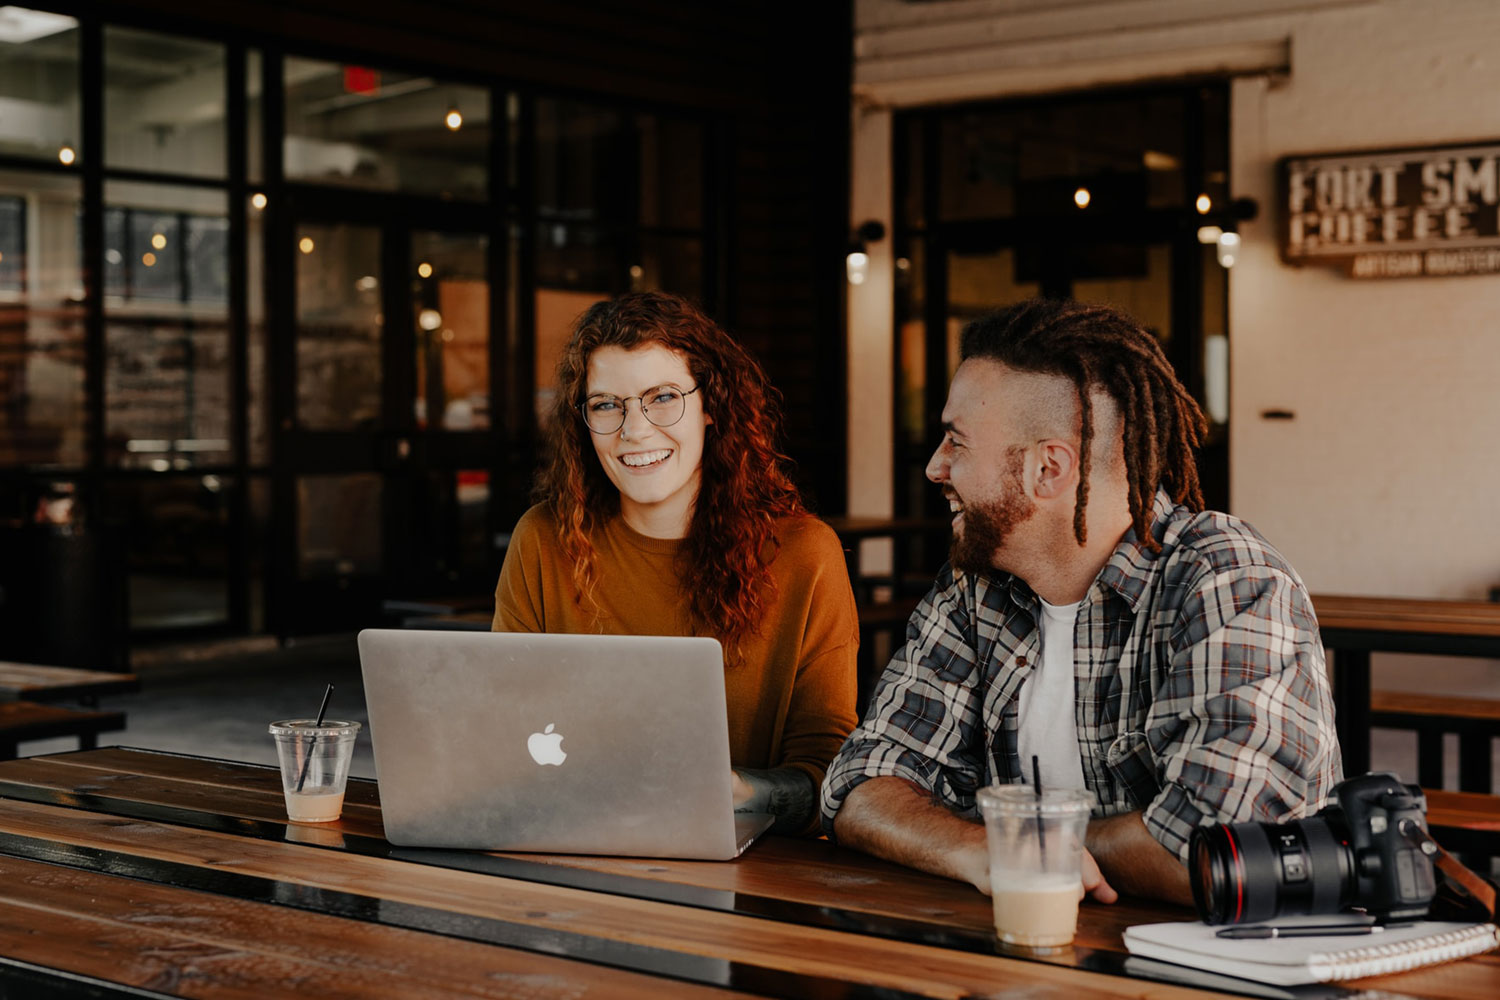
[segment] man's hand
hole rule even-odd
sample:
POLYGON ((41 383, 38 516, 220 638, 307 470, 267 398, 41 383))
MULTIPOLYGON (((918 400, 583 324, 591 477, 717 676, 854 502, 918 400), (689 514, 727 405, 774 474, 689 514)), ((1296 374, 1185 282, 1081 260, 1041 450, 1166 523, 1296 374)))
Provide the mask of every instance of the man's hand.
MULTIPOLYGON (((908 866, 969 883, 987 896, 991 894, 989 854, 984 826, 961 818, 933 801, 928 792, 900 778, 874 778, 858 786, 845 801, 835 821, 835 831, 840 843, 908 866)), ((1089 852, 1083 852, 1081 892, 1090 893, 1098 902, 1113 903, 1119 896, 1104 878, 1089 852)))
POLYGON ((983 892, 989 894, 988 851, 983 826, 959 817, 934 800, 927 790, 899 777, 876 777, 859 784, 846 798, 835 818, 835 833, 840 843, 904 865, 971 884, 983 892))
POLYGON ((1106 880, 1092 854, 1086 849, 1081 849, 1082 889, 1080 895, 1091 894, 1097 902, 1109 904, 1118 901, 1119 895, 1106 880))
MULTIPOLYGON (((1192 905, 1191 890, 1186 867, 1150 834, 1139 811, 1090 821, 1086 836, 1087 847, 1101 874, 1105 873, 1118 884, 1120 890, 1130 895, 1160 899, 1187 905, 1192 905)), ((1116 890, 1106 884, 1104 888, 1113 896, 1116 890)), ((1095 898, 1107 902, 1096 890, 1095 898)))

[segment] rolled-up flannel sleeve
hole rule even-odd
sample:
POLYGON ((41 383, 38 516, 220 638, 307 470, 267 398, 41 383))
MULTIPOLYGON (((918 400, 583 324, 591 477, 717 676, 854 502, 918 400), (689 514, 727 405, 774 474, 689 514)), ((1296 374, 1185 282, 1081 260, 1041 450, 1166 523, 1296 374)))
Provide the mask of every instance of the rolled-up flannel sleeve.
POLYGON ((1161 790, 1144 810, 1144 823, 1156 839, 1185 862, 1192 830, 1204 822, 1276 821, 1308 815, 1319 807, 1341 776, 1341 763, 1322 645, 1308 595, 1296 577, 1278 567, 1253 566, 1206 573, 1195 582, 1181 608, 1169 638, 1170 665, 1154 698, 1146 734, 1156 761, 1161 790))
POLYGON ((823 828, 831 837, 836 814, 850 791, 873 777, 900 777, 932 792, 936 798, 959 813, 974 809, 974 792, 983 780, 982 673, 970 636, 969 617, 960 593, 953 589, 932 591, 908 620, 905 642, 886 667, 874 691, 866 718, 850 735, 828 769, 822 790, 823 828))

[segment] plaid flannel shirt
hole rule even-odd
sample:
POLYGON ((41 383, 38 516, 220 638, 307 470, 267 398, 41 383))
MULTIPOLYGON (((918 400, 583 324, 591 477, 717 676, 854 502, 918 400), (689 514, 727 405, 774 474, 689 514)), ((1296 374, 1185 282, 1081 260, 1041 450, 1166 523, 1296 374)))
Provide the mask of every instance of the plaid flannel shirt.
MULTIPOLYGON (((1314 813, 1342 774, 1322 644, 1306 588, 1287 562, 1250 526, 1221 512, 1193 513, 1157 492, 1151 529, 1163 550, 1154 556, 1128 531, 1082 600, 1075 625, 1075 718, 1085 779, 1099 817, 1139 810, 1151 835, 1185 862, 1192 829, 1208 822, 1279 821, 1314 813)), ((1023 581, 1008 574, 968 575, 946 566, 907 624, 906 640, 878 681, 867 714, 830 765, 822 791, 823 828, 832 835, 834 816, 853 787, 874 776, 898 776, 930 790, 936 800, 962 815, 976 817, 975 790, 986 784, 1024 781, 1017 746, 1019 688, 1041 661, 1038 597, 1023 581)))

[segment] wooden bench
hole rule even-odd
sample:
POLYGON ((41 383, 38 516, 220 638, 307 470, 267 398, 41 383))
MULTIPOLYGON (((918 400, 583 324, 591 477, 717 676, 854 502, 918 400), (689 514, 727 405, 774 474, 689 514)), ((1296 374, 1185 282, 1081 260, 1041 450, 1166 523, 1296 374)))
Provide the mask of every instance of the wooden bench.
POLYGON ((123 712, 74 709, 25 701, 0 702, 0 759, 11 759, 17 756, 18 742, 68 736, 78 736, 81 749, 94 749, 100 732, 125 729, 125 716, 123 712))
POLYGON ((1412 692, 1372 691, 1370 701, 1370 724, 1377 727, 1415 730, 1418 740, 1418 783, 1425 788, 1440 789, 1444 783, 1444 755, 1443 738, 1446 733, 1456 733, 1459 740, 1459 787, 1461 791, 1487 794, 1492 791, 1492 740, 1500 734, 1500 700, 1468 697, 1433 695, 1412 692))
POLYGON ((1469 856, 1476 855, 1500 856, 1500 797, 1476 793, 1423 789, 1427 800, 1427 821, 1434 838, 1449 851, 1469 856))
POLYGON ((33 701, 77 700, 87 705, 95 705, 100 695, 132 692, 140 689, 139 678, 134 674, 35 664, 0 661, 0 699, 27 699, 33 701))

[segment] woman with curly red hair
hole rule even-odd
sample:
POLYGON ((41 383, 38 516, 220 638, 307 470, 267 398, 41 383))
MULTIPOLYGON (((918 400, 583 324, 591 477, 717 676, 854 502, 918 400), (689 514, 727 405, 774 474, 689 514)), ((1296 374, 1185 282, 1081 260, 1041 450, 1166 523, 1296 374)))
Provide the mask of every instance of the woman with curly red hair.
POLYGON ((839 541, 830 529, 806 512, 775 448, 779 421, 773 390, 751 356, 690 302, 666 293, 635 293, 595 305, 580 317, 558 367, 558 394, 546 432, 549 452, 534 495, 538 502, 517 522, 496 589, 495 630, 713 636, 722 642, 736 809, 774 814, 780 832, 813 832, 817 819, 817 796, 826 767, 855 723, 856 610, 839 541))

